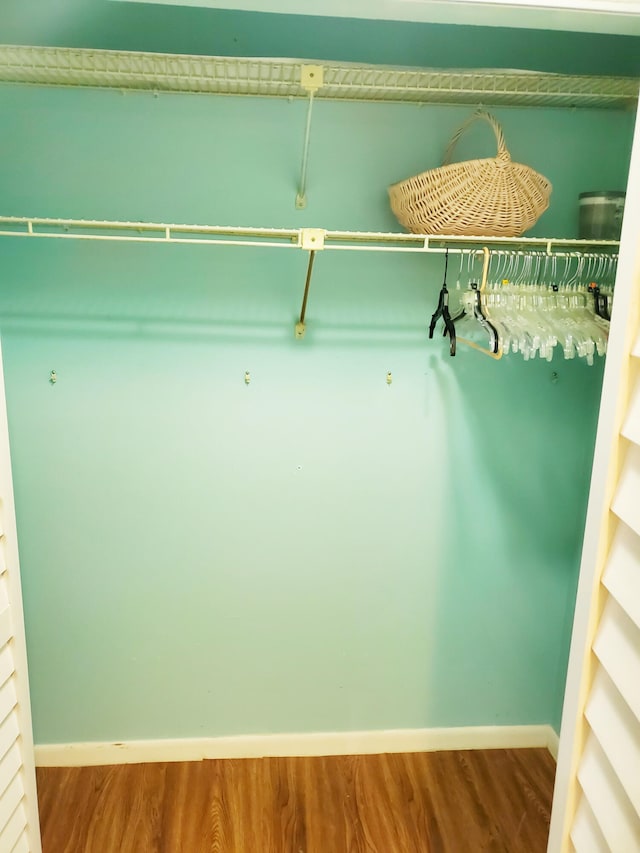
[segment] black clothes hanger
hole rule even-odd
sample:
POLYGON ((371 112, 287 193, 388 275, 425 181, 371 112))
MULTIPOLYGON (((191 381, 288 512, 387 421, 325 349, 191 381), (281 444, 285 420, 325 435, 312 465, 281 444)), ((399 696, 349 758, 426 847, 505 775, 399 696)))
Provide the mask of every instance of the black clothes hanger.
POLYGON ((482 251, 483 257, 482 283, 479 285, 473 281, 470 285, 469 295, 474 318, 480 323, 489 336, 489 347, 485 348, 468 339, 458 336, 458 341, 471 347, 495 360, 500 360, 504 354, 501 346, 497 329, 489 320, 482 306, 482 294, 486 288, 490 258, 490 253, 488 247, 483 247, 482 251))
POLYGON ((485 348, 472 341, 456 335, 455 323, 466 314, 464 307, 456 317, 452 318, 449 311, 449 294, 446 282, 448 262, 448 249, 445 255, 445 265, 444 280, 439 296, 438 306, 431 319, 429 330, 429 338, 433 338, 437 320, 442 316, 444 323, 444 336, 449 335, 450 341, 450 355, 455 357, 457 340, 499 361, 503 354, 497 329, 489 320, 484 312, 481 293, 486 285, 487 280, 490 254, 488 248, 483 248, 484 261, 482 283, 481 287, 475 282, 469 284, 472 296, 471 300, 473 315, 487 333, 489 337, 489 347, 485 348))
POLYGON ((489 349, 490 353, 494 354, 498 353, 499 347, 499 340, 497 330, 484 314, 481 302, 481 294, 477 282, 473 282, 469 285, 474 294, 473 311, 474 318, 476 319, 489 335, 489 349))
POLYGON ((601 293, 599 286, 594 282, 589 283, 589 290, 593 293, 594 299, 594 308, 596 315, 610 322, 609 300, 607 295, 601 293))
POLYGON ((449 308, 449 294, 446 283, 448 263, 448 248, 445 254, 445 262, 444 281, 439 296, 438 306, 431 318, 429 329, 429 338, 432 339, 438 319, 442 316, 444 323, 444 336, 449 335, 450 341, 450 355, 455 357, 456 351, 456 335, 454 323, 450 315, 449 308))

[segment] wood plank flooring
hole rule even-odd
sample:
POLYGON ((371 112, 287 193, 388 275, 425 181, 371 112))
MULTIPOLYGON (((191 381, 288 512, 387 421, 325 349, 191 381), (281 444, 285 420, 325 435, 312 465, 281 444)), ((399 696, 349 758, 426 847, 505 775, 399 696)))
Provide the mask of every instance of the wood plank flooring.
POLYGON ((275 758, 77 768, 39 768, 37 772, 44 853, 482 853, 545 853, 556 764, 545 749, 524 749, 305 758, 275 758))

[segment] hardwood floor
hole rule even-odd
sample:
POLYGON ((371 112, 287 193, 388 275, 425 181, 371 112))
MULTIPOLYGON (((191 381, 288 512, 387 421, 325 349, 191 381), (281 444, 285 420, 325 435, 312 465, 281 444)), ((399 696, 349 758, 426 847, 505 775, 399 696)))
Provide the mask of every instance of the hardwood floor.
POLYGON ((39 768, 37 772, 44 853, 481 853, 545 853, 556 764, 545 749, 525 749, 307 758, 276 758, 78 768, 39 768))

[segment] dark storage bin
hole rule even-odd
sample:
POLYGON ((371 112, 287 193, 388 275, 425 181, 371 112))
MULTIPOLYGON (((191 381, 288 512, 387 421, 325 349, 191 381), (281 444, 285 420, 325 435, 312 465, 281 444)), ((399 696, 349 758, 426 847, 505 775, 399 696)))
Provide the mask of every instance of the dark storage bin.
POLYGON ((620 238, 625 199, 625 193, 616 191, 596 191, 579 194, 579 239, 619 240, 620 238))

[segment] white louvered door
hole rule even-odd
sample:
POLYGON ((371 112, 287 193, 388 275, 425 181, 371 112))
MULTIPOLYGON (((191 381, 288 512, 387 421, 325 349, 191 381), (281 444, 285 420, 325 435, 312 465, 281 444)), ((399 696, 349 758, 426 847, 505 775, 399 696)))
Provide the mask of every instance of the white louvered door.
POLYGON ((0 353, 0 853, 41 853, 40 833, 39 829, 27 667, 18 554, 2 365, 0 353))
POLYGON ((563 717, 548 853, 640 853, 640 125, 637 121, 629 181, 616 290, 594 462, 563 717))

